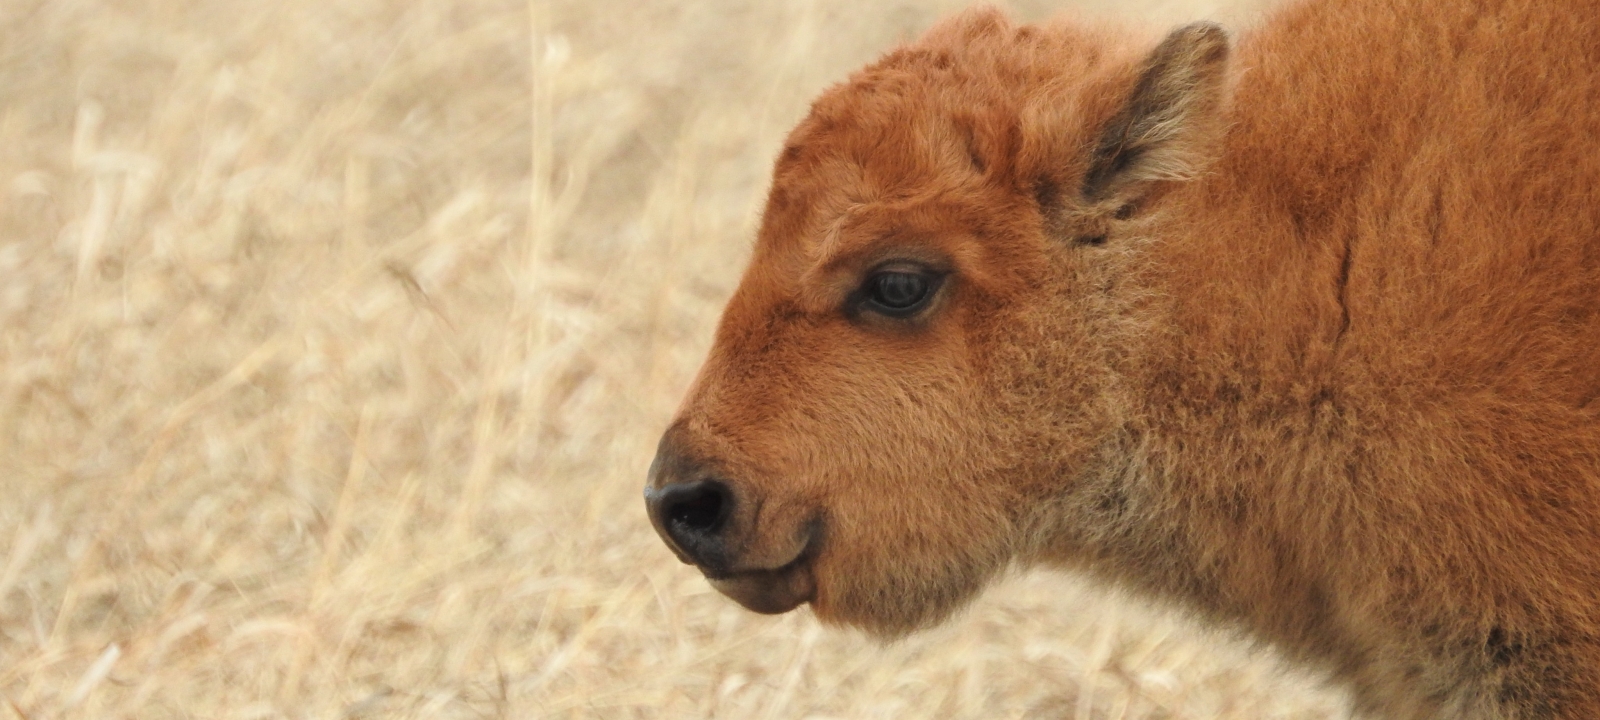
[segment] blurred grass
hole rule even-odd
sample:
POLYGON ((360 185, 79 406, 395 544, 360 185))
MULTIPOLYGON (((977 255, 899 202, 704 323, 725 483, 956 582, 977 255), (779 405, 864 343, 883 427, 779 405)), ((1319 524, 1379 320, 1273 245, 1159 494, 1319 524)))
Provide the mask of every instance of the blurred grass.
MULTIPOLYGON (((1319 718, 1341 714, 1341 699, 1280 671, 1263 653, 1061 575, 1011 579, 950 626, 886 647, 818 624, 806 613, 757 617, 720 598, 662 547, 645 522, 637 493, 657 435, 705 350, 717 313, 747 255, 771 155, 812 94, 893 43, 911 37, 958 3, 887 2, 867 10, 841 0, 689 3, 311 0, 10 0, 0 5, 0 663, 0 712, 21 718, 138 717, 1319 718)), ((1224 10, 1148 3, 1121 11, 1162 23, 1224 10)))

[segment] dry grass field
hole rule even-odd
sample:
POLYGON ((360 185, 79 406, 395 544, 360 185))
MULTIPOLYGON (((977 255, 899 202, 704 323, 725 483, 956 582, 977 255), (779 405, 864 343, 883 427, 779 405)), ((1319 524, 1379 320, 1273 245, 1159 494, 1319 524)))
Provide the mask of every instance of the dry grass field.
MULTIPOLYGON (((639 493, 654 442, 706 348, 714 321, 743 264, 777 143, 820 88, 962 4, 825 0, 662 2, 604 0, 0 0, 0 717, 45 718, 1343 718, 1343 698, 1279 668, 1266 652, 1068 577, 1038 573, 1010 578, 950 625, 889 646, 817 623, 806 611, 772 619, 743 612, 674 559, 646 524, 639 493)), ((1133 3, 1115 12, 1163 24, 1201 15, 1247 23, 1253 8, 1133 3)), ((1039 1, 1016 9, 1032 19, 1055 10, 1039 1)))

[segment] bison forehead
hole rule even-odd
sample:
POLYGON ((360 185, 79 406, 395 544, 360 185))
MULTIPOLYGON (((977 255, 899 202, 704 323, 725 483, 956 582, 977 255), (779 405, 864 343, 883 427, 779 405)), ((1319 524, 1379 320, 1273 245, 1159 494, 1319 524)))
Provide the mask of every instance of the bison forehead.
POLYGON ((954 245, 989 236, 993 219, 1027 193, 1003 171, 1016 121, 1015 111, 982 122, 971 108, 959 108, 932 97, 928 87, 904 82, 890 97, 870 97, 857 104, 853 94, 861 89, 852 84, 836 91, 844 107, 815 113, 796 130, 776 169, 752 265, 770 278, 796 281, 847 260, 869 261, 867 256, 900 250, 928 250, 909 256, 921 260, 932 254, 953 262, 954 245))
POLYGON ((1074 149, 1088 143, 1087 129, 1112 111, 1123 90, 1108 78, 1121 77, 1132 60, 1110 50, 1110 33, 1094 30, 1016 28, 994 11, 967 13, 933 31, 916 45, 893 52, 823 94, 791 134, 778 160, 756 250, 794 256, 796 263, 813 254, 845 216, 865 205, 942 197, 969 204, 992 205, 1008 196, 1032 196, 1043 175, 1072 174, 1080 160, 1074 149))
POLYGON ((1015 141, 1022 90, 1014 80, 983 69, 949 64, 952 50, 900 51, 825 93, 814 104, 808 117, 792 132, 776 166, 775 187, 806 185, 809 180, 839 175, 854 176, 855 201, 866 201, 878 194, 902 194, 928 184, 975 179, 992 173, 1009 155, 1015 141))
POLYGON ((874 93, 853 85, 837 90, 837 107, 819 108, 796 129, 776 166, 767 219, 785 221, 791 213, 803 215, 815 225, 829 225, 850 208, 886 199, 903 199, 980 183, 1001 152, 990 136, 1004 133, 1002 120, 988 120, 980 131, 974 108, 955 108, 937 98, 925 87, 905 82, 905 87, 874 93))

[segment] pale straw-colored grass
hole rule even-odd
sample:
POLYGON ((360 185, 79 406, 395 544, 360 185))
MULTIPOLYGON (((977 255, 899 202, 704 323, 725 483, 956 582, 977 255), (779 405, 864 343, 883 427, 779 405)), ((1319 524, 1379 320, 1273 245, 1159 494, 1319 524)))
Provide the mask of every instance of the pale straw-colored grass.
MULTIPOLYGON (((813 93, 958 3, 727 2, 275 0, 4 0, 0 6, 0 718, 536 717, 665 718, 1326 718, 1342 714, 1340 697, 1280 671, 1266 653, 1056 574, 1014 577, 948 626, 889 646, 818 624, 805 612, 769 619, 740 611, 671 557, 646 524, 638 494, 654 441, 705 350, 713 322, 746 256, 770 157, 813 93)), ((1165 22, 1216 10, 1150 6, 1136 12, 1165 22)))

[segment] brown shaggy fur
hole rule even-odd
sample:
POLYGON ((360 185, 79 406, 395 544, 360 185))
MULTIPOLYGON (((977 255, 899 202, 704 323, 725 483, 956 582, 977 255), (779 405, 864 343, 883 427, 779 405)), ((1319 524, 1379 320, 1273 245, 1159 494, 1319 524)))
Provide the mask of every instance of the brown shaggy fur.
POLYGON ((821 617, 894 635, 944 618, 1010 563, 1075 567, 1252 633, 1347 682, 1366 711, 1388 718, 1600 718, 1600 3, 1593 0, 1351 0, 1290 6, 1236 42, 1210 24, 1182 27, 1161 41, 1076 22, 1017 28, 995 11, 967 12, 825 92, 783 149, 751 266, 727 309, 709 359, 663 444, 653 487, 714 475, 734 493, 719 588, 768 612, 809 600, 821 617), (914 267, 945 278, 928 307, 907 320, 860 310, 860 288, 882 267, 914 267))

